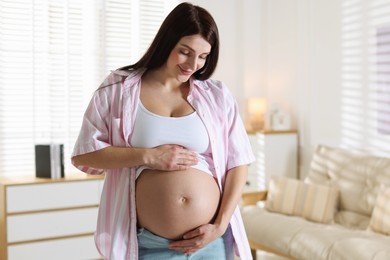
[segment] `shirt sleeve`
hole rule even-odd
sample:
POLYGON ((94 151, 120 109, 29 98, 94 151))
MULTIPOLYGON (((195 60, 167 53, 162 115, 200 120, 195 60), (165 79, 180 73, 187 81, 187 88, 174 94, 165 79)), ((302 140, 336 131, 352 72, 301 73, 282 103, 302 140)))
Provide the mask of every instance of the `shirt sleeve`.
MULTIPOLYGON (((96 90, 85 112, 82 123, 81 129, 73 150, 72 157, 79 155, 96 151, 110 146, 109 139, 109 126, 108 122, 110 115, 108 91, 104 88, 99 88, 101 89, 96 90)), ((96 169, 91 167, 83 166, 79 166, 78 169, 89 174, 102 174, 104 171, 101 169, 96 169)))
POLYGON ((227 142, 227 171, 235 167, 252 163, 255 159, 244 124, 240 116, 238 106, 236 101, 230 91, 229 92, 225 86, 226 94, 225 98, 226 112, 226 125, 228 137, 227 142))

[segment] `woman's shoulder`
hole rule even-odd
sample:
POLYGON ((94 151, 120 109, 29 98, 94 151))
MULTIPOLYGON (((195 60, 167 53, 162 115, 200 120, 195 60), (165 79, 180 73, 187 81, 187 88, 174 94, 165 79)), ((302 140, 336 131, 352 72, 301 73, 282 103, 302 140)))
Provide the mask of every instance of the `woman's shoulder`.
POLYGON ((212 78, 208 78, 210 79, 202 80, 194 79, 194 83, 195 83, 201 86, 211 88, 221 88, 225 85, 224 84, 221 80, 214 79, 212 78))
POLYGON ((99 89, 115 85, 120 86, 124 83, 126 79, 134 77, 138 75, 143 71, 139 70, 122 70, 118 69, 118 70, 111 71, 106 77, 99 87, 99 89))
POLYGON ((220 98, 226 101, 234 98, 232 93, 228 87, 223 81, 215 79, 211 79, 203 80, 195 80, 195 84, 199 86, 200 88, 205 90, 209 90, 210 93, 218 99, 220 98))

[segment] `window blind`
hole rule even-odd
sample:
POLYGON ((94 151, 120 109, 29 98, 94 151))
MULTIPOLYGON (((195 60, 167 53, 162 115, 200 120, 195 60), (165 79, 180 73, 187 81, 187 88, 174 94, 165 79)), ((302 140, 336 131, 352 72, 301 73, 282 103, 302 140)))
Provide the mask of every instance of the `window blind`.
POLYGON ((342 0, 341 5, 341 29, 342 87, 342 145, 346 147, 369 149, 388 156, 390 136, 390 71, 389 67, 390 61, 390 0, 373 0, 369 1, 359 0, 342 0))
POLYGON ((35 159, 34 144, 63 143, 65 150, 65 172, 76 171, 70 163, 70 156, 79 131, 83 114, 94 90, 111 70, 133 63, 142 55, 149 45, 160 25, 173 1, 163 0, 83 0, 0 0, 0 176, 35 175, 35 159))

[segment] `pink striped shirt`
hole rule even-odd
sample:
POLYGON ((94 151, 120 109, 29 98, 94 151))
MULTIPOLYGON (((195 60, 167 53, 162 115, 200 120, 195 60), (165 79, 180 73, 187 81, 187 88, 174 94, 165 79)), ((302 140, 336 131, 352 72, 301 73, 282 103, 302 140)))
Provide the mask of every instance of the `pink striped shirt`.
MULTIPOLYGON (((91 152, 110 146, 130 147, 130 141, 139 98, 141 77, 144 71, 133 72, 127 71, 113 71, 105 80, 99 89, 95 92, 85 113, 80 133, 74 148, 73 156, 91 152)), ((239 115, 236 102, 229 90, 220 81, 210 80, 202 81, 190 79, 190 90, 187 100, 195 109, 204 123, 209 135, 213 160, 207 163, 213 167, 212 171, 222 191, 225 175, 228 170, 237 166, 249 164, 254 161, 254 158, 243 123, 239 115)), ((138 247, 136 231, 135 182, 135 168, 128 168, 104 170, 87 167, 79 167, 79 169, 89 174, 106 174, 100 205, 95 240, 98 250, 105 259, 116 260, 131 260, 138 259, 138 247)), ((230 223, 235 241, 235 251, 243 260, 252 259, 248 242, 240 213, 237 206, 231 219, 230 223)))

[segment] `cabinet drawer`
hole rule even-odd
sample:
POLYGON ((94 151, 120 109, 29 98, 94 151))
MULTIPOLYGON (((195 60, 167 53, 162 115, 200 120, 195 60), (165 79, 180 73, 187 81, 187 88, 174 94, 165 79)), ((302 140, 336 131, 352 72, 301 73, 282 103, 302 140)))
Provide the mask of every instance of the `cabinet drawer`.
POLYGON ((64 260, 70 260, 101 259, 101 258, 96 249, 93 236, 86 236, 84 237, 78 237, 66 239, 53 240, 26 244, 14 245, 8 247, 8 260, 19 260, 23 259, 34 260, 43 260, 47 259, 64 260))
POLYGON ((69 207, 74 207, 99 204, 101 180, 95 180, 93 181, 79 181, 59 183, 39 184, 28 185, 12 186, 7 187, 6 193, 7 207, 7 213, 13 213, 29 211, 64 208, 69 207))
POLYGON ((73 210, 65 210, 48 212, 25 214, 9 216, 7 219, 7 239, 8 243, 41 239, 72 235, 92 233, 95 231, 96 227, 98 207, 92 207, 94 208, 89 208, 73 210))

